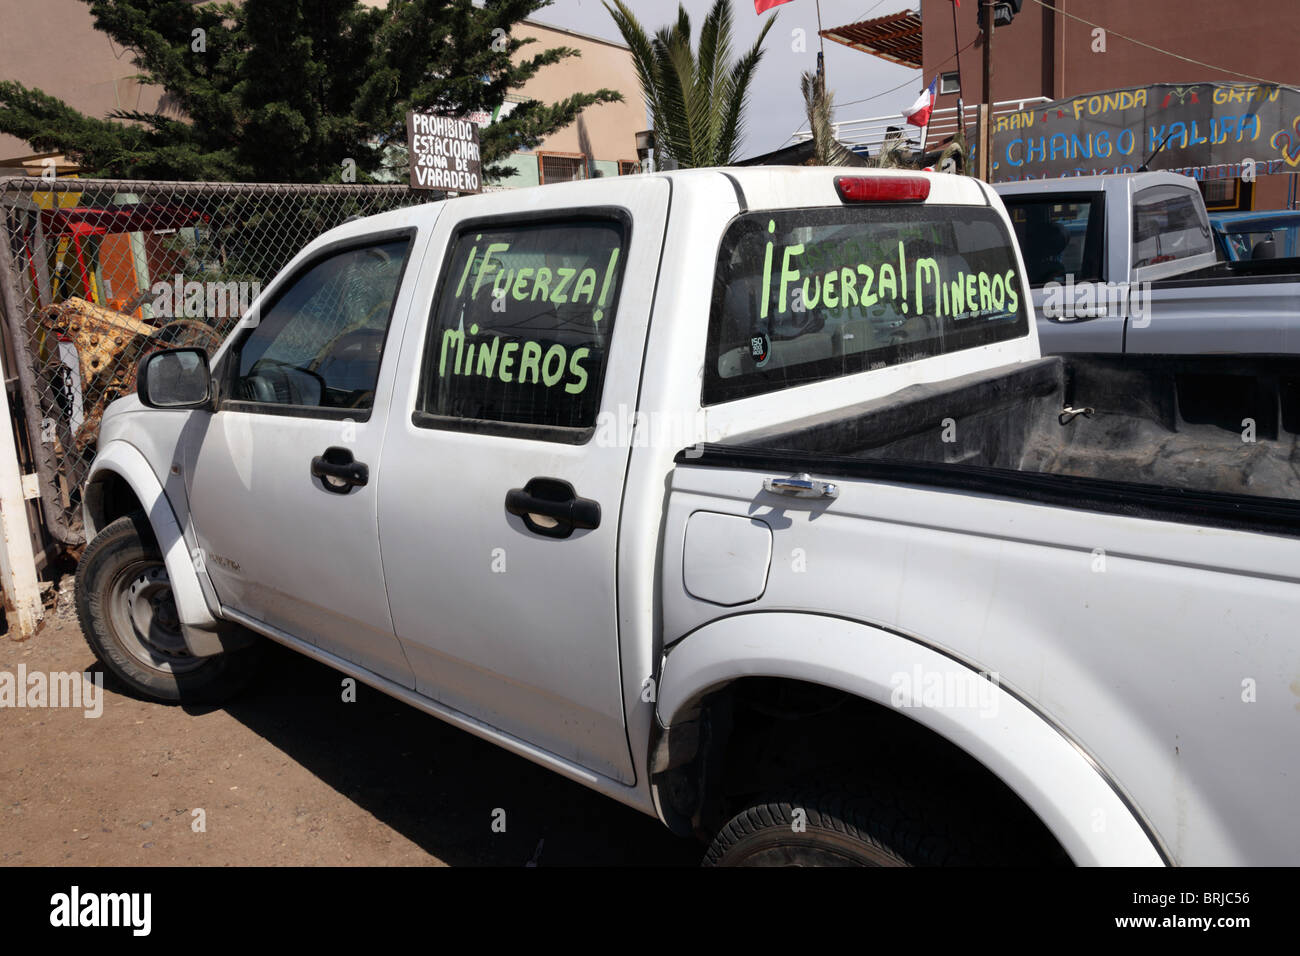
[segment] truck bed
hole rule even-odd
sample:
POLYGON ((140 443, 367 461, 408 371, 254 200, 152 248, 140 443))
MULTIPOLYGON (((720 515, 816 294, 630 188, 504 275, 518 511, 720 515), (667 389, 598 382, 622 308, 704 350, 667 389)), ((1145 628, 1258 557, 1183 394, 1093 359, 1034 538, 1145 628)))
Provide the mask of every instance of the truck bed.
POLYGON ((1182 287, 1208 283, 1246 284, 1276 282, 1300 282, 1300 257, 1255 260, 1221 261, 1213 265, 1152 281, 1153 289, 1182 287))
POLYGON ((1119 513, 1218 526, 1239 526, 1300 535, 1300 452, 1300 359, 1283 357, 1143 356, 1066 355, 1000 368, 939 383, 919 385, 833 413, 739 435, 720 445, 708 446, 695 462, 938 485, 1119 513), (1243 440, 1247 418, 1254 421, 1254 441, 1243 440))

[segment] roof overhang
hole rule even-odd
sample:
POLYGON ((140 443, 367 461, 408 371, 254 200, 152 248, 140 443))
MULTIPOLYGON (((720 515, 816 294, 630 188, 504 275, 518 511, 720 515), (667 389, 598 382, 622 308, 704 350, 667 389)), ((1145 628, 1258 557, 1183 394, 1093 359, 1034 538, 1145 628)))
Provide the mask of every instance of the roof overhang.
POLYGON ((822 30, 819 36, 912 69, 922 69, 922 21, 920 10, 906 10, 894 14, 822 30))
POLYGON ((78 172, 81 168, 76 162, 59 152, 47 152, 0 159, 0 169, 22 170, 24 175, 41 176, 52 165, 57 175, 62 176, 78 172))

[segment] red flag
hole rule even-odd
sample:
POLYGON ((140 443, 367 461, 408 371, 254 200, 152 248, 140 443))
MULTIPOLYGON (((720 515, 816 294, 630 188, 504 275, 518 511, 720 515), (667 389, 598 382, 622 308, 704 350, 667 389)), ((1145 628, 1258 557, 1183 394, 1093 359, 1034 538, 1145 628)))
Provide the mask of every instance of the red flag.
POLYGON ((918 98, 911 107, 903 111, 902 115, 907 123, 920 127, 927 126, 933 109, 937 92, 938 77, 929 86, 918 98))
POLYGON ((780 5, 791 1, 789 0, 754 0, 756 14, 760 15, 766 11, 780 5))

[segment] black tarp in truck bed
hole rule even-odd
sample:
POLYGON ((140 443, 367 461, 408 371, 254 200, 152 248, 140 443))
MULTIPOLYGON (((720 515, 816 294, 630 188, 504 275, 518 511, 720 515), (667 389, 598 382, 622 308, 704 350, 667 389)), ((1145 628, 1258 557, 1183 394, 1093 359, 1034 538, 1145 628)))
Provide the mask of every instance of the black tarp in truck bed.
POLYGON ((884 397, 771 428, 748 432, 705 448, 702 457, 678 458, 683 464, 718 465, 934 485, 1162 519, 1300 534, 1300 357, 1067 355, 1053 356, 934 383, 911 386, 884 397), (1065 408, 1092 410, 1070 416, 1065 408))

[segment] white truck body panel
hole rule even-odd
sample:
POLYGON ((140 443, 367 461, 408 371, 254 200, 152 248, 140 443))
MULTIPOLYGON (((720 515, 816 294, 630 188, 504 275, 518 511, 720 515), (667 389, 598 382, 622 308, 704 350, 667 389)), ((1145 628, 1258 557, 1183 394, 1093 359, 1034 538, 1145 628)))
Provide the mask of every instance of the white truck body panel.
MULTIPOLYGON (((87 482, 93 486, 97 479, 107 474, 117 475, 128 483, 148 517, 157 539, 171 580, 177 612, 182 623, 191 627, 210 628, 216 621, 200 583, 199 575, 179 523, 161 483, 150 462, 138 448, 124 440, 109 440, 100 445, 87 482)), ((91 539, 102 529, 96 526, 94 510, 88 507, 86 517, 87 536, 91 539)))
MULTIPOLYGON (((941 708, 916 706, 915 718, 981 761, 1014 789, 1045 823, 1079 865, 1160 866, 1164 862, 1130 808, 1085 752, 1017 697, 985 681, 974 671, 965 671, 959 679, 988 683, 980 694, 982 706, 941 708)), ((669 714, 681 711, 706 692, 738 676, 788 676, 839 689, 887 707, 899 707, 897 675, 914 673, 954 675, 963 668, 951 658, 906 637, 844 619, 813 614, 772 612, 740 614, 712 622, 670 651, 664 661, 661 709, 669 714)))
MULTIPOLYGON (((1296 831, 1259 808, 1289 806, 1295 792, 1296 757, 1275 730, 1295 717, 1295 696, 1243 702, 1243 680, 1285 686, 1294 662, 1292 621, 1300 611, 1296 577, 1279 577, 1278 568, 1300 567, 1300 543, 1293 539, 1159 522, 895 485, 838 480, 840 495, 828 508, 761 492, 762 473, 684 466, 674 472, 665 554, 681 554, 680 535, 690 513, 731 503, 733 513, 761 520, 773 530, 773 560, 763 596, 742 608, 755 634, 767 633, 766 612, 821 612, 887 630, 963 662, 973 671, 992 673, 1079 746, 1144 811, 1176 860, 1209 864, 1286 863, 1300 854, 1296 831)), ((719 616, 720 609, 690 596, 670 568, 665 573, 664 634, 691 635, 719 616)))

